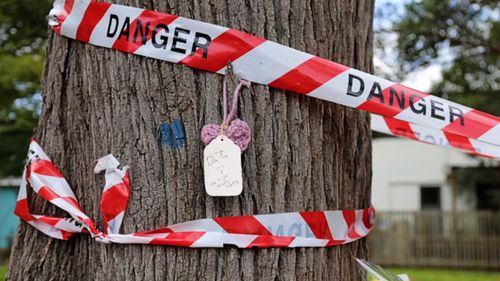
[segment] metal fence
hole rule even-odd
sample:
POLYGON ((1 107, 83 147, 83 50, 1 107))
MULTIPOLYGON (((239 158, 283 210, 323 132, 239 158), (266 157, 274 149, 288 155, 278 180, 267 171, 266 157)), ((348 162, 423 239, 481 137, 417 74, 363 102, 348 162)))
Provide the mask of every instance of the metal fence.
POLYGON ((377 217, 377 223, 374 232, 369 236, 370 254, 371 260, 379 264, 389 266, 416 266, 500 269, 500 212, 467 211, 463 212, 419 211, 421 212, 378 212, 377 217))

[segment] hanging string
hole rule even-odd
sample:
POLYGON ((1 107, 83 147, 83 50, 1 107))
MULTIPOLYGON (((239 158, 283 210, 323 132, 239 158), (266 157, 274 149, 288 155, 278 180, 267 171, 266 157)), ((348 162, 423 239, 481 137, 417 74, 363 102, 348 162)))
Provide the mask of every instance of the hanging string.
POLYGON ((251 130, 246 122, 236 118, 239 94, 243 86, 250 87, 251 83, 245 80, 240 80, 234 91, 230 112, 227 111, 227 86, 226 77, 224 77, 223 88, 223 120, 222 124, 208 124, 203 127, 201 133, 201 139, 204 144, 207 145, 219 135, 224 135, 231 139, 235 144, 239 146, 242 152, 247 149, 251 139, 251 130))

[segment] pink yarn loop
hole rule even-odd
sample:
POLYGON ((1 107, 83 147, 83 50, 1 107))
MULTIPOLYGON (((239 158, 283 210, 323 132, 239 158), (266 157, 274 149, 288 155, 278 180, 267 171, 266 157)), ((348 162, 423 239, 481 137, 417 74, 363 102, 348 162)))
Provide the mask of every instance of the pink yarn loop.
POLYGON ((230 139, 237 145, 239 146, 242 152, 246 150, 251 140, 251 132, 250 128, 246 122, 239 119, 234 119, 237 112, 237 105, 239 92, 243 86, 250 87, 250 82, 241 79, 240 82, 235 89, 233 96, 231 111, 227 114, 227 103, 226 80, 224 76, 223 93, 223 107, 224 111, 223 113, 224 119, 222 125, 214 124, 208 124, 203 127, 201 133, 201 139, 204 144, 207 145, 218 136, 222 134, 226 135, 230 139), (227 128, 223 128, 223 126, 227 126, 227 128))
MULTIPOLYGON (((239 119, 234 119, 231 123, 225 132, 225 135, 235 143, 240 148, 242 152, 247 149, 251 139, 251 130, 247 123, 239 119)), ((206 145, 210 143, 214 139, 221 134, 222 129, 220 125, 214 124, 207 124, 202 128, 201 137, 202 142, 206 145)))
POLYGON ((220 134, 221 130, 221 126, 216 124, 206 124, 208 125, 204 125, 201 131, 201 139, 204 144, 207 145, 220 134))

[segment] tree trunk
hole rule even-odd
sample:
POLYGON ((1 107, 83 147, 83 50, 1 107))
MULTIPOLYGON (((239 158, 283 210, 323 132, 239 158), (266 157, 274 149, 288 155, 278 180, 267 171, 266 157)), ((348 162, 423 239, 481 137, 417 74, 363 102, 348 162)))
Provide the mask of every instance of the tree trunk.
MULTIPOLYGON (((151 229, 189 220, 212 217, 368 207, 370 203, 371 169, 371 141, 368 114, 319 100, 258 85, 244 91, 239 103, 239 117, 249 123, 254 133, 250 148, 242 155, 244 183, 243 193, 238 197, 212 198, 205 193, 202 174, 203 148, 199 135, 203 124, 221 122, 222 77, 182 66, 93 46, 63 38, 51 32, 43 86, 44 106, 36 136, 46 151, 68 180, 84 210, 102 226, 98 207, 104 178, 91 173, 94 160, 108 153, 114 153, 123 165, 130 165, 132 192, 121 233, 128 233, 151 229), (171 123, 176 117, 184 123, 187 143, 184 148, 176 150, 158 143, 156 130, 163 121, 171 123)), ((19 227, 12 254, 8 280, 302 280, 362 280, 354 258, 368 256, 365 239, 343 246, 328 248, 268 249, 197 249, 144 245, 108 245, 97 243, 84 235, 65 241, 52 240, 23 222, 19 227)), ((171 13, 238 29, 366 71, 372 71, 372 34, 373 0, 326 0, 192 1, 170 0, 166 1, 122 0, 117 3, 171 13)), ((32 210, 49 215, 61 212, 32 196, 32 210)))

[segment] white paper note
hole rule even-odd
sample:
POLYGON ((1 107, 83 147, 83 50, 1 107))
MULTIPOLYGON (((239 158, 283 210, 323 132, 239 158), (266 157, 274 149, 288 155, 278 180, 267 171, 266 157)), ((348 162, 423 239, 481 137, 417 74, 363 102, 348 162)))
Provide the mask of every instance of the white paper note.
POLYGON ((236 196, 241 194, 243 186, 242 181, 241 154, 240 148, 231 140, 226 136, 220 135, 209 143, 204 150, 204 175, 206 192, 211 196, 236 196))

